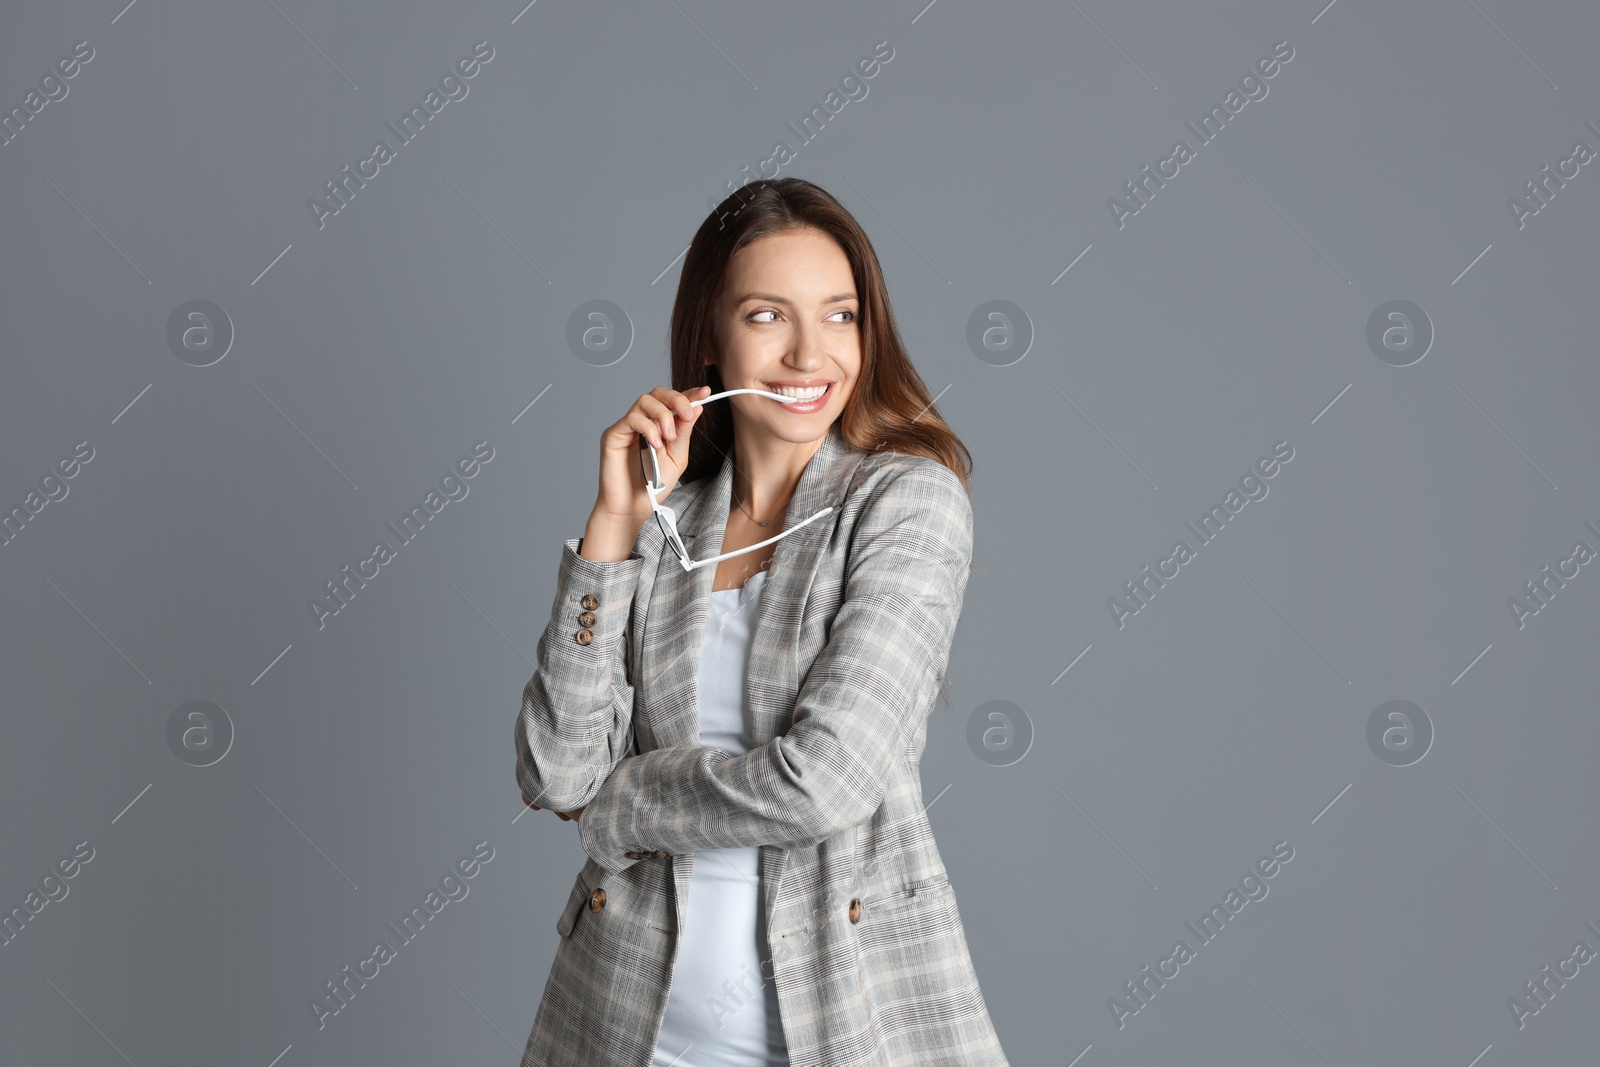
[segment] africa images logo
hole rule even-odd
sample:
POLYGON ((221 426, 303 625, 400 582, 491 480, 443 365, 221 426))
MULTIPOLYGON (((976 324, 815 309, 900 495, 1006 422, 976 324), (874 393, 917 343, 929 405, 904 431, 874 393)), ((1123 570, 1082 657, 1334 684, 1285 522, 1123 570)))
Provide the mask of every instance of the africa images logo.
MULTIPOLYGON (((465 81, 476 77, 495 56, 494 50, 485 39, 474 45, 471 54, 462 58, 439 79, 439 90, 429 88, 421 104, 414 104, 400 119, 399 129, 391 122, 384 123, 402 148, 419 135, 431 119, 440 114, 449 103, 463 101, 471 90, 465 81)), ((397 158, 396 149, 380 138, 367 157, 358 160, 354 172, 348 163, 341 167, 342 178, 325 182, 326 200, 313 196, 306 201, 319 230, 325 227, 327 218, 341 212, 365 185, 381 173, 381 168, 397 158)))

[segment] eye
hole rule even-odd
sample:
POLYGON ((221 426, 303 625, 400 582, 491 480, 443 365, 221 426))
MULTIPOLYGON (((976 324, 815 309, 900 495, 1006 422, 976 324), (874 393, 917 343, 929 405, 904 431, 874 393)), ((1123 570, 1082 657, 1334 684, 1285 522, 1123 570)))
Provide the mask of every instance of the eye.
MULTIPOLYGON (((747 321, 757 321, 755 317, 761 315, 775 315, 778 313, 773 309, 768 308, 754 312, 747 316, 747 321)), ((770 322, 775 320, 768 319, 766 320, 758 320, 765 322, 770 322)))
POLYGON ((857 315, 853 310, 847 309, 842 309, 834 313, 836 315, 842 314, 850 317, 845 321, 853 322, 857 321, 857 315))

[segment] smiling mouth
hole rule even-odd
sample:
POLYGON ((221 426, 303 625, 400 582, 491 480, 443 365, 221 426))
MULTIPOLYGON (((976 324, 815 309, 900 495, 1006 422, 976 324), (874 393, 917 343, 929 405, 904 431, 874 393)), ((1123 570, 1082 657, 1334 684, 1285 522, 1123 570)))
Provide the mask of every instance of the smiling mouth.
MULTIPOLYGON (((828 382, 820 394, 810 397, 790 397, 786 406, 797 404, 808 404, 817 403, 828 398, 835 382, 828 382)), ((768 385, 764 387, 775 393, 783 394, 783 389, 776 386, 768 385)))

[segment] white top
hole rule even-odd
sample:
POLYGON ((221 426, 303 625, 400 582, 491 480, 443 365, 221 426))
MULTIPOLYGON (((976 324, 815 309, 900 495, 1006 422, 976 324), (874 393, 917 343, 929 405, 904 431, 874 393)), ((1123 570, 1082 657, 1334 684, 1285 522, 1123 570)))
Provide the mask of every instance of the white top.
MULTIPOLYGON (((690 887, 664 1018, 651 1067, 788 1067, 789 1062, 765 935, 760 888, 760 847, 695 852, 690 887)), ((710 596, 697 679, 700 744, 741 755, 753 748, 743 692, 757 606, 767 571, 759 571, 740 589, 713 591, 710 596)))

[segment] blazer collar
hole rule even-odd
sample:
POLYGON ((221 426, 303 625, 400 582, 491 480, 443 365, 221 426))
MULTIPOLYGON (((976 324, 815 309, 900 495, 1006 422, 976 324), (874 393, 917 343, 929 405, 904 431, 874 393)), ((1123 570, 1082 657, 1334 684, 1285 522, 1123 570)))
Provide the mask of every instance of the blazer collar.
MULTIPOLYGON (((787 731, 799 685, 798 638, 809 587, 824 546, 832 537, 852 474, 869 453, 854 448, 844 440, 835 421, 803 471, 784 516, 784 530, 831 505, 834 511, 776 542, 754 627, 746 685, 753 741, 758 746, 787 731)), ((644 669, 652 675, 645 714, 657 746, 699 743, 696 691, 700 649, 716 567, 712 565, 685 572, 671 548, 662 546, 645 630, 665 630, 640 642, 662 654, 644 669)), ((678 514, 680 533, 695 560, 719 555, 730 509, 734 469, 731 455, 678 514)))
MULTIPOLYGON (((785 514, 784 527, 803 520, 822 508, 840 503, 837 499, 855 465, 845 461, 862 459, 865 454, 854 449, 845 441, 835 420, 802 473, 785 514)), ((717 473, 685 510, 684 523, 693 533, 680 527, 680 533, 695 559, 719 554, 731 503, 734 466, 731 454, 726 456, 717 473)), ((715 568, 698 568, 695 575, 710 575, 715 568)), ((807 528, 831 525, 827 520, 820 520, 807 528)), ((779 546, 800 536, 796 534, 777 542, 779 546)), ((673 563, 682 571, 674 556, 673 563)))
MULTIPOLYGON (((852 448, 843 438, 835 422, 802 473, 784 516, 783 530, 831 505, 835 510, 776 542, 754 622, 745 686, 753 744, 756 748, 788 732, 800 683, 800 637, 812 579, 837 526, 840 513, 857 468, 871 453, 852 448)), ((657 748, 699 745, 697 689, 701 645, 716 568, 710 565, 686 572, 671 549, 662 544, 638 648, 651 650, 636 688, 635 733, 641 726, 652 735, 657 748)), ((693 559, 719 555, 730 508, 734 467, 727 456, 717 474, 689 497, 678 513, 679 530, 693 559)), ((788 854, 782 849, 762 848, 761 875, 763 901, 769 915, 775 910, 788 854)), ((678 929, 684 924, 694 856, 686 853, 672 859, 678 929)))

